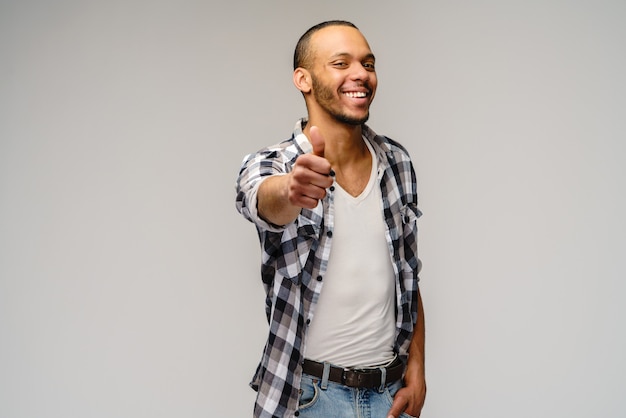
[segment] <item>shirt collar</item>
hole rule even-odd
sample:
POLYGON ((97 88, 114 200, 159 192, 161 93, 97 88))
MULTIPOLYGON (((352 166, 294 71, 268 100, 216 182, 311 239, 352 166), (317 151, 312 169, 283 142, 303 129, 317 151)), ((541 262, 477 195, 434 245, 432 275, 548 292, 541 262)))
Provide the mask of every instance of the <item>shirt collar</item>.
MULTIPOLYGON (((392 152, 387 143, 367 125, 363 123, 362 130, 363 137, 367 139, 374 148, 377 154, 379 161, 383 158, 388 158, 392 152)), ((300 118, 295 125, 293 135, 296 142, 302 150, 306 153, 312 152, 312 146, 305 134, 303 133, 303 129, 308 121, 306 118, 300 118)))

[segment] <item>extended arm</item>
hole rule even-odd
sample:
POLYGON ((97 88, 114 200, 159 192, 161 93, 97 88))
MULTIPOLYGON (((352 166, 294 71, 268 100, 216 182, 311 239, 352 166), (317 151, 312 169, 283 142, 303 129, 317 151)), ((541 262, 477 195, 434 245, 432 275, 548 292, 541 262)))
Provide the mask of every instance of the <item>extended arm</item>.
POLYGON ((257 200, 257 204, 259 215, 265 220, 276 225, 285 225, 295 220, 301 210, 300 206, 293 205, 289 200, 288 191, 289 190, 290 174, 285 175, 276 175, 268 178, 262 182, 259 188, 257 200))
POLYGON ((330 164, 324 157, 324 140, 316 127, 311 127, 310 134, 310 140, 313 146, 313 153, 300 155, 296 161, 292 171, 285 175, 272 176, 263 181, 259 188, 257 198, 257 206, 260 216, 267 221, 277 225, 285 225, 295 220, 302 208, 315 208, 319 200, 324 198, 326 194, 326 189, 332 185, 333 180, 328 174, 330 170, 330 164))

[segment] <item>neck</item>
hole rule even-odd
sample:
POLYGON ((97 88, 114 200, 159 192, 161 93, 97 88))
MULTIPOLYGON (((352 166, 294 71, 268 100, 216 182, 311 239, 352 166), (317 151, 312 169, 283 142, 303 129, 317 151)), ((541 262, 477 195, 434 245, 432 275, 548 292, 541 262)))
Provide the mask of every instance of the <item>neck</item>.
POLYGON ((365 156, 369 156, 369 152, 362 138, 362 125, 351 125, 335 121, 322 120, 315 118, 311 118, 308 122, 304 130, 305 135, 309 136, 309 131, 311 126, 317 126, 325 141, 325 146, 324 157, 330 162, 333 167, 339 167, 346 164, 351 164, 361 159, 365 156))

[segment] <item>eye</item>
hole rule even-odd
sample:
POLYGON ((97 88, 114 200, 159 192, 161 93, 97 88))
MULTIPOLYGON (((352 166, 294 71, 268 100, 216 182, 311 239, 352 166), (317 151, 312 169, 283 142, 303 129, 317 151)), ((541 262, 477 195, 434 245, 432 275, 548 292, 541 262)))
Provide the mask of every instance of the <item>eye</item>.
POLYGON ((332 63, 333 66, 339 68, 344 68, 348 66, 347 62, 343 61, 337 61, 332 63))
POLYGON ((364 68, 371 71, 375 70, 375 66, 374 62, 367 61, 369 62, 365 62, 362 64, 364 68))

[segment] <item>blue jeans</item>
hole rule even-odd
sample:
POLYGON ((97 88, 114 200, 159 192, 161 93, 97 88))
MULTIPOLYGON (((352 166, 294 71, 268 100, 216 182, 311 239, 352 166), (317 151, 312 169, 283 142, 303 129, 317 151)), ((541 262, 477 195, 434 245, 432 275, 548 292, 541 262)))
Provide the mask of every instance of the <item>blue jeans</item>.
MULTIPOLYGON (((323 385, 319 378, 304 374, 301 380, 298 418, 386 418, 396 393, 402 386, 402 381, 400 380, 386 384, 383 388, 363 389, 349 387, 329 381, 327 385, 323 385)), ((411 416, 403 413, 399 418, 411 418, 411 416)))

